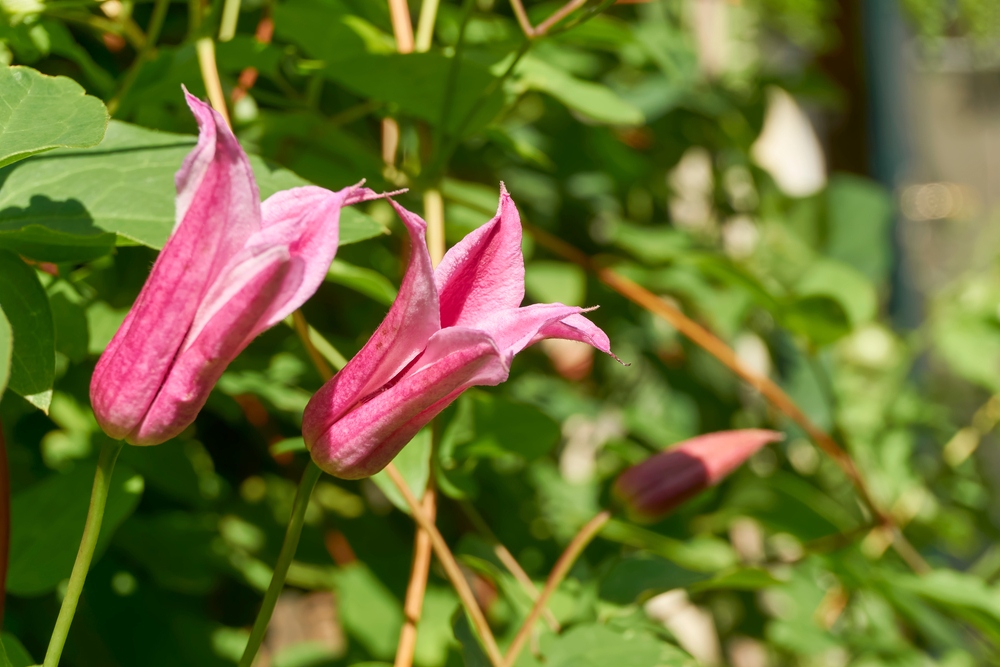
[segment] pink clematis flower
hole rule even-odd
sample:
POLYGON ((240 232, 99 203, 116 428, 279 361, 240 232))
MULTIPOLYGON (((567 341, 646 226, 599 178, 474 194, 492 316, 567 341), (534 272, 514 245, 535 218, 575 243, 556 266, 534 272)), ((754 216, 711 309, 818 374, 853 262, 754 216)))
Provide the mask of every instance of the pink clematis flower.
POLYGON ((527 346, 546 338, 562 338, 585 342, 610 355, 609 337, 581 314, 585 309, 555 303, 519 307, 524 296, 524 266, 521 248, 521 226, 517 209, 502 184, 498 213, 490 222, 474 231, 449 251, 435 271, 432 266, 425 240, 425 221, 392 202, 410 235, 411 258, 397 298, 385 319, 360 352, 333 378, 316 393, 304 411, 303 436, 315 462, 325 471, 340 478, 353 479, 370 476, 383 469, 422 427, 467 389, 477 385, 497 385, 507 379, 513 357, 527 346))
POLYGON ((614 493, 632 513, 644 518, 654 519, 664 515, 708 487, 716 485, 766 444, 783 440, 785 435, 775 431, 756 429, 748 429, 711 433, 687 440, 624 471, 615 482, 614 493))
POLYGON ((177 173, 176 225, 133 307, 98 362, 91 383, 91 400, 98 423, 112 437, 141 445, 158 444, 180 433, 197 415, 224 369, 255 336, 277 323, 305 302, 320 285, 338 248, 340 207, 375 197, 373 192, 356 186, 333 192, 317 187, 300 187, 277 193, 262 204, 248 159, 221 116, 185 90, 186 100, 200 127, 198 142, 177 173))

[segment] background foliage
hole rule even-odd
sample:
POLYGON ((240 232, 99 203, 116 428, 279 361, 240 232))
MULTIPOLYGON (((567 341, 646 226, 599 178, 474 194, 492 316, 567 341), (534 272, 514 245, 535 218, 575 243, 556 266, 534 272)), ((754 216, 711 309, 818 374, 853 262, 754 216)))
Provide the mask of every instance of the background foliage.
MULTIPOLYGON (((428 53, 397 54, 386 4, 370 0, 243 0, 235 37, 215 46, 236 132, 252 158, 263 195, 307 181, 337 189, 366 178, 374 189, 411 188, 403 203, 418 211, 424 189, 441 187, 449 244, 492 216, 503 179, 528 223, 567 241, 675 304, 736 348, 744 362, 778 382, 816 422, 846 445, 875 494, 934 569, 919 577, 898 558, 839 470, 794 426, 708 354, 527 234, 528 299, 601 306, 593 315, 630 367, 553 344, 519 356, 509 383, 463 396, 437 423, 436 446, 422 433, 397 461, 417 487, 431 475, 441 492, 439 525, 470 571, 498 638, 510 640, 530 601, 490 548, 495 534, 536 581, 543 580, 566 542, 608 499, 609 484, 621 469, 692 434, 759 425, 787 430, 787 441, 760 453, 732 479, 653 526, 616 520, 587 551, 552 602, 562 633, 544 628, 518 665, 942 665, 997 664, 1000 641, 995 443, 989 435, 1000 416, 1000 276, 994 263, 932 293, 922 325, 908 330, 893 326, 893 298, 899 286, 891 192, 859 174, 834 172, 816 192, 790 197, 753 155, 775 87, 791 92, 815 118, 838 118, 854 94, 831 79, 821 60, 847 40, 833 0, 748 0, 724 5, 730 38, 721 62, 708 62, 694 3, 590 4, 573 27, 536 41, 529 50, 506 1, 443 2, 428 53), (402 133, 396 169, 382 165, 381 118, 396 117, 402 133), (273 18, 273 39, 259 39, 265 18, 273 18)), ((195 139, 179 85, 205 97, 193 40, 216 29, 222 5, 165 3, 161 36, 147 45, 153 3, 70 0, 3 0, 0 57, 17 66, 0 70, 0 414, 9 466, 11 530, 3 645, 13 667, 41 658, 79 540, 97 451, 104 438, 89 409, 87 388, 94 363, 129 308, 173 223, 173 174, 195 139)), ((115 476, 99 550, 64 658, 66 665, 223 665, 236 663, 270 574, 305 458, 299 437, 302 408, 321 381, 290 326, 262 335, 227 371, 194 427, 162 447, 125 448, 115 476)), ((414 527, 382 480, 347 482, 322 478, 275 624, 268 646, 272 665, 352 665, 392 660, 401 623, 414 527)), ((386 203, 376 202, 344 216, 341 249, 323 288, 304 309, 311 324, 346 358, 359 349, 391 304, 402 269, 400 229, 386 203)), ((433 570, 415 660, 422 667, 484 664, 446 580, 433 570)), ((999 27, 994 2, 904 2, 928 40, 966 32, 987 46, 999 27)), ((542 2, 528 6, 535 25, 559 5, 542 2)))

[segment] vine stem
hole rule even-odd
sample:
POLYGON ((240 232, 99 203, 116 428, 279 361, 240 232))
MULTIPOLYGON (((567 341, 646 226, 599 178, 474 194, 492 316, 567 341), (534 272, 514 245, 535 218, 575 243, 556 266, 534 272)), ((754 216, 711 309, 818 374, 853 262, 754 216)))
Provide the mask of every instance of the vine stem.
POLYGON ((879 506, 850 455, 827 433, 812 421, 780 387, 768 377, 757 373, 743 364, 733 349, 701 325, 685 315, 677 308, 645 288, 610 268, 600 265, 585 253, 551 234, 529 224, 523 225, 540 245, 595 274, 600 281, 621 295, 669 323, 684 336, 706 351, 759 392, 778 410, 802 428, 837 465, 849 479, 861 499, 877 519, 878 523, 888 529, 893 538, 893 545, 899 556, 917 573, 927 573, 931 568, 899 529, 892 516, 879 506))
POLYGON ((290 519, 270 583, 266 592, 245 649, 239 663, 239 667, 251 667, 263 640, 278 598, 284 585, 288 570, 296 551, 301 534, 305 515, 312 492, 322 473, 319 467, 311 459, 303 474, 296 493, 290 519))
POLYGON ((391 463, 384 469, 403 497, 409 507, 413 517, 420 527, 428 533, 433 549, 477 630, 488 658, 494 667, 504 667, 503 657, 486 619, 464 574, 434 523, 424 510, 411 491, 402 475, 394 465, 391 463))
POLYGON ((93 557, 99 537, 114 466, 124 442, 108 440, 101 448, 88 511, 80 546, 73 566, 66 593, 63 599, 44 659, 43 667, 57 667, 66 641, 93 557))
POLYGON ((107 104, 108 111, 112 115, 116 112, 121 101, 134 84, 143 65, 153 54, 169 8, 170 0, 156 0, 147 30, 145 42, 126 74, 121 86, 114 96, 107 104))
MULTIPOLYGON (((414 554, 404 604, 404 623, 401 630, 394 663, 394 667, 411 667, 415 653, 417 634, 417 627, 420 621, 429 573, 432 551, 430 534, 418 525, 414 542, 414 554)), ((434 521, 436 514, 436 495, 432 486, 428 485, 423 497, 421 505, 429 520, 434 521)))
POLYGON ((588 544, 593 540, 613 515, 604 509, 587 522, 573 538, 559 558, 549 576, 544 587, 518 631, 509 647, 503 663, 503 667, 512 667, 530 636, 532 629, 546 607, 546 604, 588 544))

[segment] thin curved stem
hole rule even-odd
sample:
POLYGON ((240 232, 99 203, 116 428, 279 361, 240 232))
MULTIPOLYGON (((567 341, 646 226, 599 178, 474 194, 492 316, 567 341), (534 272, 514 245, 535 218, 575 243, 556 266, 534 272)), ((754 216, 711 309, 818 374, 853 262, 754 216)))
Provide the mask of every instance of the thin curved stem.
POLYGON ((491 630, 470 586, 449 548, 434 523, 419 504, 399 471, 391 462, 385 470, 388 475, 403 496, 416 522, 429 534, 433 548, 448 577, 459 596, 463 606, 469 615, 482 641, 487 655, 494 667, 503 667, 503 659, 491 630))
MULTIPOLYGON (((404 624, 401 630, 394 663, 394 667, 412 667, 417 637, 417 627, 420 621, 430 568, 432 549, 430 535, 423 529, 418 527, 414 542, 414 553, 409 581, 404 604, 404 624)), ((428 486, 421 503, 424 511, 432 522, 436 518, 436 495, 432 486, 428 486)))
POLYGON ((594 539, 601 529, 611 518, 611 513, 605 510, 598 513, 580 529, 563 552, 549 576, 543 589, 509 647, 503 663, 505 667, 511 667, 517 660, 518 656, 531 634, 532 629, 540 617, 548 601, 587 545, 594 539))
POLYGON ((153 11, 147 30, 145 42, 126 74, 122 84, 118 91, 107 105, 109 113, 113 115, 119 106, 121 101, 134 84, 144 63, 148 61, 155 50, 155 46, 163 26, 170 4, 170 0, 155 0, 153 11))
POLYGON ((246 647, 239 663, 239 667, 251 667, 263 640, 279 595, 284 585, 288 570, 294 556, 301 535, 304 517, 313 490, 322 472, 311 459, 304 472, 296 493, 291 516, 271 580, 254 624, 246 647))
POLYGON ((69 581, 51 637, 42 667, 57 667, 69 632, 98 541, 115 462, 123 446, 123 441, 107 441, 102 447, 99 457, 88 512, 80 545, 69 581))

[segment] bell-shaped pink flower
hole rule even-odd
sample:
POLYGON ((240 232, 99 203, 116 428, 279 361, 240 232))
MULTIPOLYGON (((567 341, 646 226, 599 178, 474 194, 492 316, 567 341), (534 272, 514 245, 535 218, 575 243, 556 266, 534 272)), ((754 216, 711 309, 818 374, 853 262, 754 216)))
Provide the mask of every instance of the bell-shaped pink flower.
POLYGON ((262 203, 247 157, 221 116, 185 90, 186 100, 200 127, 198 142, 176 175, 176 224, 133 307, 98 362, 91 383, 91 400, 98 423, 112 437, 143 445, 157 444, 177 435, 194 420, 225 368, 254 337, 286 317, 317 291, 339 246, 339 213, 343 206, 375 197, 371 191, 354 186, 335 193, 318 187, 300 187, 277 193, 262 203))
POLYGON ((397 298, 382 324, 358 354, 311 399, 304 413, 303 438, 318 466, 334 476, 350 479, 369 477, 384 468, 421 428, 472 385, 497 385, 507 379, 514 355, 535 342, 549 337, 583 341, 610 355, 609 337, 581 314, 585 309, 555 303, 519 307, 524 297, 524 267, 521 245, 522 232, 517 209, 502 184, 497 216, 449 250, 436 270, 432 268, 425 238, 426 222, 393 202, 410 236, 411 258, 397 298))
POLYGON ((685 501, 711 486, 717 484, 766 444, 782 440, 785 436, 780 432, 758 429, 747 429, 711 433, 687 440, 663 452, 656 454, 623 472, 615 482, 614 493, 632 513, 650 520, 664 515, 685 501))

